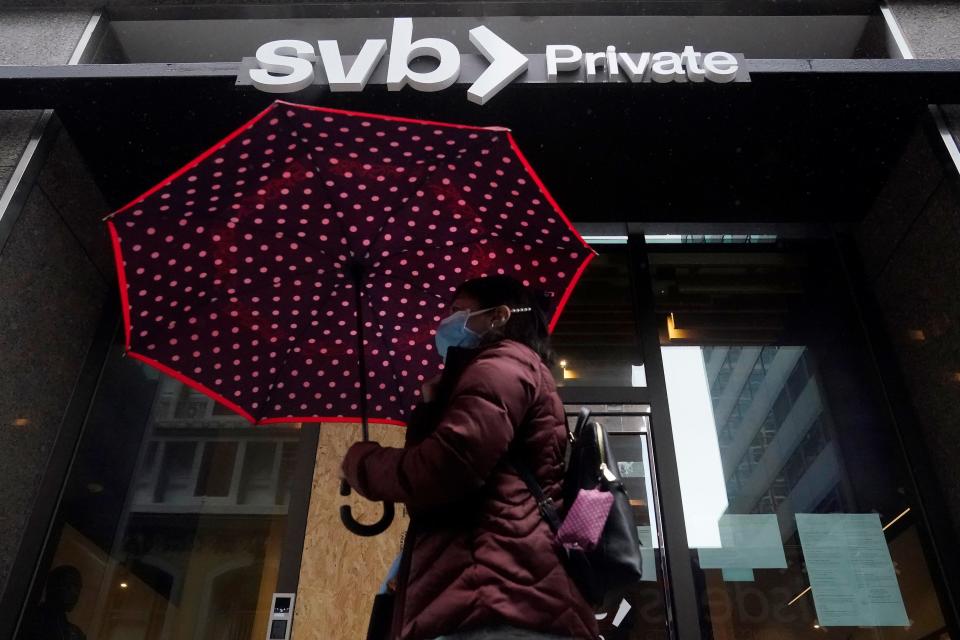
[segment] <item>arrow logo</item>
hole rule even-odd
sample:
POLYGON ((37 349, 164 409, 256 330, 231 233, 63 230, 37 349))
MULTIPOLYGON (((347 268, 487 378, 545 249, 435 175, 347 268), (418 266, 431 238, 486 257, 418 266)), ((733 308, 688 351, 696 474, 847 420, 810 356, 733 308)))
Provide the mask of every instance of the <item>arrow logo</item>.
POLYGON ((479 105, 484 105, 505 86, 527 70, 529 59, 485 26, 480 26, 469 30, 469 40, 477 48, 491 64, 470 87, 467 92, 469 101, 479 105))

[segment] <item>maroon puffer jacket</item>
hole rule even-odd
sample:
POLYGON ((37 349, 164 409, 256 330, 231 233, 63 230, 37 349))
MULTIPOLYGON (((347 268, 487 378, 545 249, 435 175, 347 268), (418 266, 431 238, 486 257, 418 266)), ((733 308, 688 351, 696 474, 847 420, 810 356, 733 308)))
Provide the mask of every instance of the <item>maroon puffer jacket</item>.
POLYGON ((404 640, 422 640, 478 627, 507 625, 581 639, 599 636, 593 613, 561 564, 558 545, 525 484, 505 459, 509 446, 532 469, 547 495, 560 505, 566 430, 563 408, 551 373, 533 350, 515 341, 504 340, 482 350, 461 373, 435 430, 420 442, 401 449, 380 447, 377 443, 356 443, 348 452, 342 468, 350 484, 365 498, 405 503, 412 516, 400 572, 392 636, 404 640))

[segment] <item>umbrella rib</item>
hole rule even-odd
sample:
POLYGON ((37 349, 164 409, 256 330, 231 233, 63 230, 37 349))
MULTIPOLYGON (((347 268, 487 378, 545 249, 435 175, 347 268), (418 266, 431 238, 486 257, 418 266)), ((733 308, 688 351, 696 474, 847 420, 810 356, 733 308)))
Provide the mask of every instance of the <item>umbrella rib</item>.
MULTIPOLYGON (((390 350, 384 342, 384 334, 385 336, 384 325, 377 318, 376 310, 374 307, 373 300, 370 296, 366 296, 366 303, 376 324, 380 330, 381 336, 377 338, 380 342, 380 347, 388 357, 390 350)), ((387 358, 389 368, 393 377, 399 389, 401 378, 397 373, 393 357, 387 358)), ((398 405, 402 399, 399 395, 400 393, 398 388, 398 405)), ((404 411, 408 411, 408 407, 404 407, 404 411)), ((376 338, 376 333, 374 333, 374 338, 376 338)))
MULTIPOLYGON (((219 210, 216 213, 207 211, 206 215, 224 222, 228 224, 231 220, 232 215, 228 213, 221 214, 219 210)), ((314 244, 309 240, 298 238, 295 242, 301 242, 306 246, 310 246, 324 255, 329 255, 326 250, 314 244)), ((259 231, 267 230, 286 233, 289 231, 281 228, 278 225, 263 225, 259 225, 259 231)), ((307 150, 306 155, 314 169, 316 175, 319 176, 322 172, 319 167, 311 152, 307 150)), ((342 237, 346 237, 343 228, 341 222, 341 227, 342 237)), ((308 140, 301 138, 302 143, 309 144, 308 140)))
POLYGON ((367 252, 367 258, 371 255, 378 242, 382 236, 387 223, 386 222, 386 218, 380 226, 375 235, 372 239, 370 243, 369 248, 367 252))
MULTIPOLYGON (((190 303, 194 312, 204 308, 214 302, 222 302, 225 297, 233 296, 239 298, 249 299, 261 293, 268 292, 275 287, 272 282, 252 290, 246 290, 241 293, 238 288, 237 293, 232 294, 228 294, 225 289, 230 287, 222 285, 217 289, 210 288, 211 295, 201 298, 196 296, 192 297, 187 301, 180 300, 180 302, 186 302, 190 303)), ((290 278, 304 275, 307 270, 298 268, 294 271, 288 271, 286 275, 290 278)))
MULTIPOLYGON (((331 259, 335 259, 334 255, 328 252, 328 250, 316 244, 311 239, 298 237, 295 239, 290 239, 291 242, 295 242, 311 249, 322 255, 329 257, 331 259)), ((272 226, 262 227, 262 229, 277 231, 278 232, 289 233, 289 231, 282 229, 279 226, 273 225, 272 226)))
MULTIPOLYGON (((421 246, 414 248, 405 248, 399 251, 385 255, 376 259, 375 263, 379 264, 388 259, 400 256, 403 254, 419 250, 429 251, 444 252, 458 247, 467 246, 473 244, 479 244, 479 240, 471 240, 447 245, 425 248, 421 246)), ((379 268, 374 273, 381 277, 393 278, 413 285, 419 288, 423 284, 420 282, 416 282, 400 276, 390 275, 385 275, 379 268)), ((443 297, 441 294, 429 292, 439 298, 443 297)), ((520 244, 515 242, 513 244, 520 244)))
MULTIPOLYGON (((382 237, 391 215, 386 215, 376 234, 371 241, 368 249, 367 256, 370 256, 376 248, 379 241, 382 237)), ((410 199, 410 193, 415 193, 415 190, 421 185, 421 181, 424 176, 422 170, 416 176, 417 182, 408 182, 407 185, 411 191, 405 196, 406 200, 401 196, 400 203, 406 209, 410 199)), ((393 216, 396 221, 396 214, 393 216)))
MULTIPOLYGON (((264 400, 264 404, 269 406, 271 401, 271 395, 276 388, 275 386, 281 376, 292 349, 299 345, 301 341, 299 338, 291 341, 285 353, 282 361, 278 367, 271 384, 267 386, 268 393, 264 400)), ((321 307, 331 299, 332 293, 343 285, 345 281, 341 281, 336 283, 333 287, 328 290, 326 298, 315 306, 321 307)), ((300 332, 298 330, 298 337, 300 332)))
POLYGON ((422 282, 417 282, 402 276, 392 275, 386 275, 379 271, 372 274, 379 278, 388 279, 408 284, 418 289, 417 290, 435 298, 439 301, 444 301, 446 300, 443 294, 423 290, 422 282))
MULTIPOLYGON (((427 246, 419 245, 415 247, 405 247, 379 256, 374 260, 378 262, 407 253, 419 250, 430 251, 448 251, 457 248, 481 243, 479 238, 460 242, 435 246, 427 246)), ((522 246, 523 242, 500 236, 496 236, 497 240, 504 240, 518 246, 522 246)), ((559 250, 563 247, 555 247, 559 250)))
MULTIPOLYGON (((211 283, 209 291, 211 296, 203 298, 193 295, 188 300, 178 299, 178 302, 191 305, 196 309, 201 309, 213 301, 219 301, 222 297, 227 295, 223 286, 215 289, 211 283)), ((301 243, 310 248, 313 255, 319 254, 332 262, 336 257, 330 254, 324 249, 308 240, 298 239, 295 241, 301 243)), ((271 285, 266 285, 252 291, 248 290, 243 291, 243 296, 248 298, 261 292, 269 289, 271 285)), ((291 277, 305 273, 306 272, 300 268, 291 272, 287 272, 287 275, 291 277)), ((270 230, 279 228, 275 226, 268 226, 260 229, 261 232, 265 229, 270 230)), ((225 268, 220 269, 225 271, 229 266, 228 264, 225 268)))
MULTIPOLYGON (((203 214, 205 218, 211 218, 226 224, 230 223, 232 216, 226 213, 221 214, 219 211, 213 212, 208 211, 203 214)), ((262 223, 256 226, 257 233, 261 233, 265 231, 289 233, 289 229, 282 228, 278 225, 266 224, 262 223)), ((301 243, 314 249, 324 255, 329 255, 325 249, 313 243, 309 240, 301 238, 297 238, 295 242, 301 243)), ((270 219, 266 217, 265 221, 270 219)))
MULTIPOLYGON (((296 339, 291 342, 286 351, 282 363, 278 368, 271 387, 268 387, 271 394, 277 382, 290 353, 302 340, 296 339)), ((307 150, 306 156, 310 161, 317 176, 322 173, 311 151, 307 150)), ((333 218, 337 219, 337 224, 340 230, 340 238, 347 238, 346 230, 344 226, 344 222, 340 216, 334 215, 333 218)), ((331 288, 323 302, 317 305, 319 307, 330 299, 331 293, 341 287, 345 281, 340 281, 331 288)), ((353 254, 352 248, 348 242, 347 249, 347 253, 353 254)), ((267 402, 269 405, 270 399, 270 395, 267 395, 267 402)), ((356 313, 359 314, 360 310, 356 308, 356 313)), ((307 142, 304 138, 302 142, 307 142)), ((310 242, 304 244, 310 245, 310 242)), ((327 254, 321 250, 321 253, 327 254)))
MULTIPOLYGON (((328 251, 328 249, 322 247, 308 238, 303 238, 297 237, 294 239, 289 239, 290 242, 294 242, 301 244, 322 255, 334 260, 336 256, 328 251)), ((268 225, 266 226, 260 225, 257 231, 263 231, 265 230, 279 232, 286 234, 290 231, 277 225, 268 225)))
MULTIPOLYGON (((324 173, 316 159, 314 157, 312 151, 309 150, 305 153, 307 158, 313 166, 315 176, 319 177, 324 173)), ((340 237, 346 239, 348 238, 347 230, 343 218, 335 213, 332 217, 336 220, 340 231, 340 237)), ((352 256, 354 256, 353 246, 348 241, 346 248, 348 253, 352 256)), ((304 143, 309 144, 306 138, 300 138, 304 143)))
MULTIPOLYGON (((344 224, 344 219, 340 216, 336 215, 336 213, 343 213, 338 211, 334 213, 332 217, 336 220, 340 233, 340 237, 346 239, 347 237, 347 230, 344 224)), ((348 241, 347 248, 348 253, 353 254, 353 248, 348 241)), ((320 171, 314 162, 318 176, 320 173, 320 171)))

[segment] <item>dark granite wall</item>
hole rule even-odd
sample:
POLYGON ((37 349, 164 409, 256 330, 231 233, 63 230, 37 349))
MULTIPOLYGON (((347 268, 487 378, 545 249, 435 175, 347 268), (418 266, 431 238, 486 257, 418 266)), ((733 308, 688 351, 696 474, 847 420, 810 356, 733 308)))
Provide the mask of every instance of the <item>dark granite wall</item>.
MULTIPOLYGON (((922 433, 917 434, 925 443, 948 506, 955 531, 960 531, 960 428, 960 176, 956 167, 947 159, 943 142, 935 135, 918 131, 873 209, 860 226, 857 237, 865 268, 895 351, 922 433)), ((960 3, 896 0, 889 4, 916 58, 960 58, 960 3)), ((955 139, 960 133, 960 106, 947 106, 943 109, 955 139)))
POLYGON ((39 117, 40 111, 31 111, 17 110, 15 111, 0 111, 0 194, 6 186, 15 168, 29 139, 32 130, 39 117))
MULTIPOLYGON (((95 221, 106 206, 87 174, 66 133, 60 133, 39 180, 26 187, 30 193, 7 242, 0 247, 0 348, 4 363, 0 373, 0 449, 4 457, 0 469, 0 595, 4 588, 54 442, 108 290, 106 264, 90 261, 98 243, 82 217, 95 221)), ((0 10, 0 64, 64 64, 70 59, 89 18, 90 10, 10 9, 0 10)), ((5 189, 39 118, 40 111, 0 111, 0 192, 5 189)))
MULTIPOLYGON (((960 5, 954 0, 890 0, 889 5, 915 58, 944 59, 960 58, 960 5)), ((954 137, 960 141, 960 105, 942 105, 943 111, 954 137)))
MULTIPOLYGON (((34 187, 24 209, 0 257, 0 321, 0 350, 5 365, 0 370, 0 447, 4 462, 0 466, 0 586, 4 585, 34 502, 35 494, 59 430, 72 391, 109 290, 108 282, 89 258, 69 224, 67 211, 59 209, 47 194, 47 189, 58 189, 64 182, 45 171, 45 177, 34 187)), ((104 212, 101 199, 70 202, 69 211, 104 212)), ((69 182, 83 181, 82 166, 77 166, 69 182)))
MULTIPOLYGON (((91 14, 90 10, 14 9, 0 9, 0 64, 18 65, 33 64, 63 64, 68 61, 75 48, 91 14)), ((33 128, 40 115, 40 111, 0 111, 0 193, 5 188, 15 165, 19 160, 28 141, 33 128)))
POLYGON ((899 362, 922 433, 916 434, 924 440, 948 505, 955 529, 960 531, 960 467, 956 463, 960 450, 960 285, 960 198, 954 177, 946 173, 953 167, 941 166, 934 155, 933 141, 919 131, 909 151, 891 177, 889 185, 860 227, 857 239, 867 275, 899 362))
POLYGON ((960 58, 960 8, 954 0, 889 0, 888 3, 913 53, 916 58, 960 58))

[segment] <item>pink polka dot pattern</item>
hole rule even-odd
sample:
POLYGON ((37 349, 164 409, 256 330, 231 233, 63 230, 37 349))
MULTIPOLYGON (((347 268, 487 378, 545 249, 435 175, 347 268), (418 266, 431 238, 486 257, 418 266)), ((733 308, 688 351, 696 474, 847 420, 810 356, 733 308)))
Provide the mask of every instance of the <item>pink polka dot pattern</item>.
POLYGON ((123 297, 129 353, 204 391, 254 422, 313 421, 359 417, 358 357, 364 357, 368 368, 367 395, 370 421, 403 423, 419 396, 422 381, 441 367, 432 336, 457 284, 472 277, 505 273, 552 294, 560 307, 592 253, 550 198, 506 131, 413 121, 276 102, 246 125, 163 182, 115 213, 110 221, 123 297), (350 269, 361 268, 365 346, 361 355, 357 347, 355 289, 350 269))

